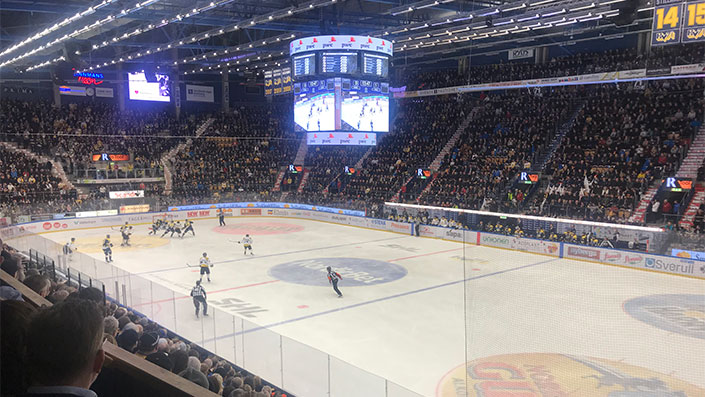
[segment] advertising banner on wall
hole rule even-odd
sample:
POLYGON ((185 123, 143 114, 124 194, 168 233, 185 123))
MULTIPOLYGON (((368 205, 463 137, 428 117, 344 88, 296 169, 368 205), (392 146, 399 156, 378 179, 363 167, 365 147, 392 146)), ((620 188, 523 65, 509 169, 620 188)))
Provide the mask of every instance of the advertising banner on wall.
POLYGON ((109 198, 112 199, 117 199, 140 198, 144 198, 144 190, 133 190, 131 191, 113 191, 109 192, 109 198))
POLYGON ((201 102, 214 103, 214 87, 210 86, 193 85, 187 84, 186 87, 186 100, 194 102, 201 102))
POLYGON ((508 59, 511 60, 519 59, 532 58, 534 55, 534 48, 517 48, 519 49, 514 49, 508 50, 508 59))

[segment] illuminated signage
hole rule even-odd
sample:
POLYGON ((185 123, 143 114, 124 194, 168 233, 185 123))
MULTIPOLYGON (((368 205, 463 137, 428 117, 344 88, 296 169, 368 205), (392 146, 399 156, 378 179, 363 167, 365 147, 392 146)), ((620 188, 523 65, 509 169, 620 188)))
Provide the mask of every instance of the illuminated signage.
POLYGON ((432 173, 431 170, 429 170, 420 168, 418 169, 417 170, 417 177, 420 179, 426 179, 430 177, 432 173))
POLYGON ((519 183, 528 184, 533 184, 538 182, 539 178, 539 174, 535 173, 521 172, 519 176, 519 183))
POLYGON ((87 85, 99 85, 103 83, 104 76, 102 73, 84 72, 80 72, 78 73, 74 73, 74 77, 76 77, 78 82, 87 85))
POLYGON ((91 159, 95 162, 102 161, 112 161, 116 162, 121 161, 129 161, 129 154, 104 153, 101 153, 97 154, 93 154, 91 159))
POLYGON ((374 52, 385 54, 390 56, 393 55, 393 44, 389 40, 365 36, 345 35, 327 35, 325 36, 315 36, 298 39, 290 42, 290 55, 294 55, 303 52, 323 50, 348 50, 352 51, 359 50, 374 52))
POLYGON ((345 174, 348 175, 352 175, 356 173, 356 172, 355 168, 347 166, 345 166, 344 169, 345 174))
POLYGON ((692 180, 672 177, 668 177, 663 181, 665 189, 669 191, 676 192, 681 192, 685 190, 689 190, 692 189, 692 180))
POLYGON ((290 166, 289 164, 288 172, 291 173, 299 173, 303 171, 303 166, 299 165, 295 165, 291 164, 290 166))

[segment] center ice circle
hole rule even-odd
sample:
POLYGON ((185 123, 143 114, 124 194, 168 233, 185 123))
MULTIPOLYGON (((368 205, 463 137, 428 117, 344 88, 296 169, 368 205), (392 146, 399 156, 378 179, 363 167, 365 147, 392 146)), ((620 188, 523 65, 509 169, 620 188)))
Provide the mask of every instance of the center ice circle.
POLYGON ((388 283, 402 278, 407 275, 407 270, 399 265, 377 260, 357 258, 313 258, 283 263, 272 267, 269 271, 270 276, 283 281, 298 284, 316 286, 328 286, 326 266, 331 266, 333 270, 342 276, 341 286, 362 286, 388 283))
POLYGON ((241 235, 249 234, 254 235, 262 235, 285 234, 299 232, 304 230, 304 226, 279 222, 251 222, 249 223, 239 223, 230 225, 213 227, 213 231, 219 233, 241 235))

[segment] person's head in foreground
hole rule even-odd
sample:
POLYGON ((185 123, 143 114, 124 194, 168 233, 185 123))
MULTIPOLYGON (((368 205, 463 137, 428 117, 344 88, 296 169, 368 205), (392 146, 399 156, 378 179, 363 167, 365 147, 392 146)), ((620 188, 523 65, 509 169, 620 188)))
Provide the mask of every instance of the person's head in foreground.
POLYGON ((100 373, 106 355, 102 349, 103 323, 102 309, 95 302, 82 299, 75 299, 62 302, 39 311, 31 318, 27 335, 27 364, 30 380, 29 395, 49 393, 87 395, 82 389, 88 389, 100 373))

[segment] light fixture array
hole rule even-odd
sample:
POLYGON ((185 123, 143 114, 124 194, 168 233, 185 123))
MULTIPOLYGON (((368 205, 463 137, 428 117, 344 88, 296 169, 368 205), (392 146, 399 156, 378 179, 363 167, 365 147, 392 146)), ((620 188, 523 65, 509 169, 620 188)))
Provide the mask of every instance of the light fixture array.
MULTIPOLYGON (((134 7, 128 9, 124 9, 117 13, 96 21, 89 25, 85 25, 82 29, 77 29, 72 32, 40 46, 21 55, 19 55, 0 64, 0 68, 8 65, 44 50, 48 49, 67 40, 74 38, 89 31, 113 20, 123 17, 144 7, 145 7, 153 4, 161 0, 147 0, 141 3, 136 3, 134 7)), ((36 69, 35 64, 29 68, 36 69)))
POLYGON ((22 41, 0 52, 0 57, 4 56, 18 49, 39 39, 82 18, 92 14, 96 11, 118 0, 104 0, 96 6, 92 6, 85 10, 54 24, 50 27, 45 29, 22 41))
POLYGON ((229 56, 240 51, 247 51, 251 50, 272 44, 282 43, 295 38, 296 34, 290 33, 280 35, 254 41, 248 43, 244 43, 229 47, 224 50, 210 52, 188 57, 185 57, 171 62, 173 66, 180 64, 186 64, 194 62, 202 62, 211 58, 216 57, 229 56))
MULTIPOLYGON (((158 46, 145 51, 144 50, 123 56, 123 58, 131 60, 139 58, 151 53, 155 53, 182 46, 243 29, 257 25, 257 24, 270 22, 274 20, 286 18, 298 13, 306 12, 312 9, 323 7, 337 3, 339 0, 314 0, 295 7, 291 7, 284 9, 246 19, 230 25, 221 27, 217 27, 208 31, 199 33, 158 46)), ((95 68, 102 66, 99 64, 90 66, 95 68)), ((92 70, 89 68, 85 68, 83 71, 92 70)))
POLYGON ((146 23, 141 25, 131 32, 127 32, 119 36, 115 36, 111 40, 92 45, 93 50, 99 49, 137 35, 151 31, 165 26, 171 23, 176 23, 188 18, 193 17, 207 11, 232 3, 235 0, 222 0, 217 2, 213 1, 199 8, 194 8, 189 12, 184 14, 179 13, 170 18, 165 18, 153 23, 146 23))
POLYGON ((285 52, 282 51, 278 53, 271 53, 267 55, 255 55, 247 57, 243 60, 237 60, 219 63, 214 65, 195 68, 189 71, 182 72, 184 75, 201 73, 223 69, 237 68, 235 71, 255 69, 262 67, 270 67, 276 64, 279 66, 289 62, 288 58, 281 60, 275 60, 281 57, 285 56, 285 52), (261 65, 257 65, 258 61, 261 65))
POLYGON ((455 43, 526 32, 530 30, 538 30, 611 17, 619 14, 619 10, 612 10, 608 7, 599 7, 595 1, 585 6, 547 10, 542 13, 516 15, 496 20, 492 26, 487 26, 483 21, 445 29, 439 29, 419 35, 410 35, 406 38, 391 40, 395 45, 395 52, 401 52, 438 45, 455 43), (445 39, 440 39, 444 36, 449 36, 445 39), (499 27, 509 25, 503 29, 499 27))
POLYGON ((405 6, 396 7, 388 10, 383 14, 390 14, 396 16, 422 9, 437 6, 441 4, 445 4, 454 2, 456 0, 424 0, 404 5, 405 6))

